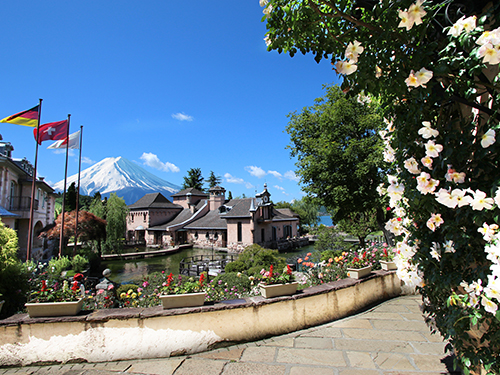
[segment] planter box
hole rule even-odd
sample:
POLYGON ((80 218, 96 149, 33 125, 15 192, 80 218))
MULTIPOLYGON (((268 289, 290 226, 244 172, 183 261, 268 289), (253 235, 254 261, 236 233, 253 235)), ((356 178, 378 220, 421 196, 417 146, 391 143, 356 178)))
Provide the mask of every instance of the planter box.
POLYGON ((359 279, 369 275, 371 273, 372 267, 370 266, 366 266, 366 267, 358 269, 351 268, 347 268, 348 274, 349 277, 355 279, 359 279))
POLYGON ((298 282, 291 282, 293 283, 281 284, 276 284, 266 285, 260 284, 261 295, 265 298, 270 298, 279 296, 290 295, 294 294, 297 290, 298 282))
POLYGON ((397 268, 397 267, 394 261, 386 261, 380 260, 380 262, 382 270, 396 270, 397 268))
POLYGON ((174 295, 161 295, 160 298, 162 302, 163 309, 175 308, 188 307, 200 306, 204 304, 206 295, 205 292, 200 292, 198 293, 193 293, 174 295))
POLYGON ((77 301, 63 302, 56 302, 34 303, 26 303, 25 305, 28 311, 29 317, 44 317, 63 316, 67 316, 76 315, 80 312, 83 305, 83 299, 77 301))

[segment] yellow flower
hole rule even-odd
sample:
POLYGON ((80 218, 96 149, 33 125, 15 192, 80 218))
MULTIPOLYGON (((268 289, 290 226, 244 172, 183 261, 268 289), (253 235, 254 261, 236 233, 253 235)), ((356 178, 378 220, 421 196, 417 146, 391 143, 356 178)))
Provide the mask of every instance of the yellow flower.
POLYGON ((137 298, 137 294, 136 293, 132 293, 131 296, 132 300, 133 299, 137 298))

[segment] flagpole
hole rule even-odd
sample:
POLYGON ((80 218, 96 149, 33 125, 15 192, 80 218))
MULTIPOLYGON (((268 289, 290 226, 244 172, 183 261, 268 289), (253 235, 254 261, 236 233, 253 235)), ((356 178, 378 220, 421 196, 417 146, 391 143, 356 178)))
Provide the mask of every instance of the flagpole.
POLYGON ((38 117, 37 126, 36 148, 35 155, 34 168, 32 178, 32 185, 30 207, 28 239, 26 258, 26 261, 30 260, 32 248, 33 236, 33 223, 34 205, 35 189, 37 174, 37 162, 38 148, 39 144, 38 142, 40 121, 41 117, 41 113, 42 103, 43 99, 39 99, 38 117))
POLYGON ((65 173, 64 182, 63 195, 61 219, 60 239, 59 252, 59 258, 61 258, 62 254, 64 239, 64 225, 65 207, 66 185, 67 174, 68 158, 69 135, 70 121, 70 114, 68 114, 67 124, 66 147, 66 154, 65 173))
MULTIPOLYGON (((80 130, 79 151, 79 160, 78 181, 77 193, 76 206, 76 214, 75 235, 75 241, 74 239, 75 244, 74 245, 73 256, 75 256, 77 251, 78 233, 78 227, 79 201, 80 179, 81 169, 81 165, 82 145, 82 141, 83 125, 81 125, 80 130)), ((69 144, 69 140, 68 138, 68 142, 69 144)))

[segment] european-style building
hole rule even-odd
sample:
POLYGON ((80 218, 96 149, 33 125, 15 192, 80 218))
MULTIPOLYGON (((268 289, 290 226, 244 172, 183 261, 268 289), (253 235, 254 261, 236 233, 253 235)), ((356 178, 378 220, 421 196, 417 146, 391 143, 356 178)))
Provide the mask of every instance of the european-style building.
POLYGON ((265 184, 264 191, 254 197, 226 200, 224 187, 217 186, 210 189, 208 194, 192 188, 186 189, 172 195, 173 203, 159 193, 147 194, 129 207, 130 211, 127 218, 127 241, 145 241, 148 246, 164 247, 170 245, 190 243, 197 247, 206 248, 226 248, 231 251, 240 252, 247 246, 255 244, 270 248, 278 248, 279 242, 297 236, 297 231, 299 220, 290 210, 275 209, 265 184))
MULTIPOLYGON (((13 146, 8 142, 0 141, 0 218, 6 226, 16 230, 18 236, 19 246, 19 258, 26 259, 28 240, 32 185, 34 168, 27 159, 12 159, 13 146)), ((41 176, 35 181, 35 193, 33 217, 33 235, 32 255, 36 258, 36 254, 42 249, 43 245, 42 240, 37 237, 41 229, 54 221, 54 215, 55 197, 54 190, 46 183, 41 176)))

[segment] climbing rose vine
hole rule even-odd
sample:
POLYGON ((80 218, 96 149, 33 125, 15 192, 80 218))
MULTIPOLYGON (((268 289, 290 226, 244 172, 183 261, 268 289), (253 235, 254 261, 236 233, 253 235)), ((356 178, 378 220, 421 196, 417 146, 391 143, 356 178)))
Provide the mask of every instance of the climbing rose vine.
POLYGON ((347 95, 371 95, 381 103, 388 128, 380 133, 385 145, 384 159, 393 168, 387 182, 379 187, 378 192, 385 197, 391 217, 385 228, 394 234, 399 277, 409 286, 417 288, 422 295, 428 323, 448 340, 465 372, 476 371, 481 367, 492 373, 500 373, 500 250, 500 199, 499 144, 495 138, 499 125, 500 3, 478 0, 464 5, 459 1, 388 0, 342 1, 316 0, 260 0, 268 31, 265 37, 268 49, 291 55, 312 53, 316 61, 329 59, 335 72, 342 77, 342 88, 347 95))

